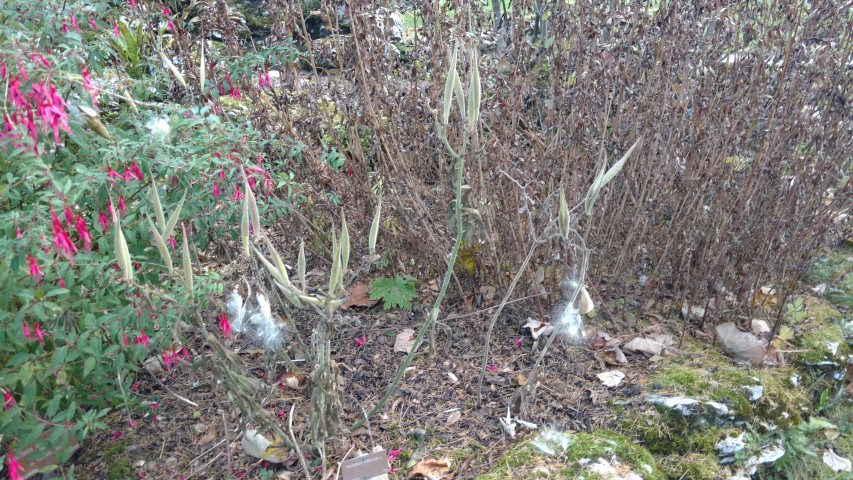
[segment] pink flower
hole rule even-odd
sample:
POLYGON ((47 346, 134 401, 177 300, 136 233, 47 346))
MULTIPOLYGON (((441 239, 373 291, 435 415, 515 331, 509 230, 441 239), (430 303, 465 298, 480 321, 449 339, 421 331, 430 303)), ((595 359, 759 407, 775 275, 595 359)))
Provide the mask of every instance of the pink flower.
POLYGON ((76 21, 76 17, 74 12, 72 12, 71 17, 71 22, 75 32, 79 33, 80 31, 76 21))
POLYGON ((487 365, 486 368, 489 372, 495 372, 498 368, 498 366, 496 365, 487 365))
POLYGON ((94 16, 90 16, 90 25, 92 26, 93 30, 98 31, 98 27, 96 22, 94 18, 94 16))
POLYGON ((232 85, 231 89, 230 94, 232 98, 239 99, 242 97, 241 93, 238 87, 233 87, 232 85))
POLYGON ((364 346, 367 340, 366 337, 366 335, 363 335, 359 338, 354 338, 354 341, 359 347, 364 346))
POLYGON ((113 204, 111 198, 109 198, 108 201, 107 210, 107 214, 110 219, 114 220, 117 218, 116 217, 113 204))
POLYGON ((60 276, 59 278, 58 276, 58 283, 61 289, 66 287, 64 279, 60 276))
POLYGON ((226 179, 226 175, 224 169, 221 168, 219 172, 219 176, 221 181, 225 181, 226 179))
POLYGON ((173 361, 172 357, 167 350, 164 350, 162 354, 162 359, 163 363, 167 370, 171 370, 171 365, 173 361))
POLYGON ((21 480, 24 478, 21 474, 25 472, 24 468, 17 462, 12 452, 10 450, 7 455, 8 462, 9 476, 9 480, 21 480))
POLYGON ((25 339, 28 340, 31 338, 30 330, 28 324, 25 322, 23 322, 23 334, 25 339))
POLYGON ((117 21, 114 21, 114 25, 113 32, 115 37, 118 38, 120 35, 120 31, 118 26, 117 21))
POLYGON ((176 243, 173 235, 170 235, 168 241, 172 250, 175 250, 176 246, 176 243))
POLYGON ((129 0, 129 4, 134 11, 137 5, 137 4, 136 0, 129 0))
POLYGON ((232 332, 232 328, 229 322, 225 313, 221 313, 218 320, 219 326, 225 338, 229 338, 232 332))
POLYGON ((131 166, 131 171, 136 178, 137 179, 141 181, 144 180, 144 176, 135 160, 133 160, 131 166))
POLYGON ((72 226, 74 223, 73 218, 74 220, 74 217, 73 212, 69 206, 66 206, 64 211, 66 220, 68 226, 72 226))
POLYGON ((34 280, 39 281, 40 277, 44 277, 45 273, 39 268, 37 261, 33 256, 28 254, 28 258, 27 259, 29 267, 29 271, 34 280))
POLYGON ((123 195, 121 195, 120 198, 118 208, 122 215, 126 215, 126 209, 127 209, 123 195))
POLYGON ((122 332, 122 341, 124 346, 128 346, 128 340, 126 335, 125 332, 122 332))
POLYGON ((112 433, 111 438, 114 440, 116 440, 122 437, 122 433, 120 431, 116 431, 112 433))
POLYGON ((16 231, 16 239, 22 239, 23 237, 22 232, 19 226, 18 228, 17 226, 16 231))
POLYGON ((515 346, 519 346, 523 342, 523 338, 522 337, 518 337, 520 338, 515 339, 513 343, 514 343, 515 346))
POLYGON ((4 407, 5 411, 10 409, 16 405, 16 401, 8 390, 4 389, 4 407))
POLYGON ((185 346, 182 346, 181 353, 181 357, 185 359, 186 360, 190 360, 190 358, 191 358, 189 353, 185 346))
POLYGON ((84 65, 82 72, 84 87, 87 92, 91 95, 93 105, 97 106, 98 90, 94 84, 89 73, 88 69, 84 65))
POLYGON ((91 251, 91 237, 88 230, 84 218, 78 215, 75 227, 80 237, 84 243, 84 247, 87 251, 91 251))
POLYGON ((235 192, 233 196, 233 201, 238 202, 243 199, 243 195, 238 185, 236 188, 235 186, 235 192))
POLYGON ((38 339, 39 342, 42 347, 44 346, 44 342, 43 333, 37 321, 34 325, 35 334, 38 339))
POLYGON ((140 332, 140 336, 138 336, 134 339, 135 344, 143 344, 147 350, 148 346, 149 347, 150 342, 151 342, 149 338, 146 334, 144 330, 143 330, 141 331, 140 332))
POLYGON ((399 449, 389 451, 388 456, 390 460, 392 460, 396 459, 398 455, 402 452, 403 448, 399 448, 399 449))
POLYGON ((64 229, 58 217, 51 207, 51 213, 52 217, 51 221, 55 247, 58 253, 73 262, 74 255, 77 251, 76 246, 71 241, 64 229))
POLYGON ((112 167, 108 165, 108 172, 107 170, 108 179, 122 179, 123 177, 120 173, 116 172, 112 167))
POLYGON ((213 195, 217 201, 219 200, 220 196, 220 192, 219 187, 217 182, 214 182, 213 189, 213 195))
POLYGON ((99 211, 99 216, 98 221, 100 226, 105 233, 109 228, 109 220, 107 216, 102 212, 104 211, 99 211))

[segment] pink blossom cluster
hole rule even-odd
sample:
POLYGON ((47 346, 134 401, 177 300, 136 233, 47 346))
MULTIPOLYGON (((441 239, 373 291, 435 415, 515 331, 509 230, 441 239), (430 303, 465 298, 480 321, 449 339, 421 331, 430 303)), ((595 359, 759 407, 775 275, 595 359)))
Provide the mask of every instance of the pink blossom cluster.
MULTIPOLYGON (((4 124, 0 134, 0 141, 11 138, 14 146, 19 147, 24 145, 19 141, 23 138, 17 131, 18 127, 23 127, 33 144, 32 149, 38 154, 37 141, 39 129, 46 134, 52 133, 56 144, 60 142, 60 130, 72 134, 68 124, 68 106, 49 79, 31 82, 22 61, 19 65, 19 73, 8 78, 7 99, 12 108, 12 113, 4 113, 4 124), (29 83, 29 90, 23 88, 29 83)), ((6 62, 0 62, 0 80, 6 80, 7 74, 6 62)), ((49 68, 50 65, 42 55, 37 55, 36 58, 49 68)))

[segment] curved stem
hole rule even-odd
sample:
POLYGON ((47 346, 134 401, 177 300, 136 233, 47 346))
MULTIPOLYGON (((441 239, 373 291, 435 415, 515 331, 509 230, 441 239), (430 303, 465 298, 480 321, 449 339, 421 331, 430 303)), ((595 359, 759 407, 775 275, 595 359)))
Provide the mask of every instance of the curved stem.
POLYGON ((452 275, 462 238, 461 212, 462 190, 462 174, 464 166, 463 158, 454 153, 457 163, 455 194, 456 201, 455 206, 455 213, 457 228, 455 241, 448 262, 448 268, 442 282, 440 291, 426 320, 421 327, 407 355, 400 366, 394 379, 387 389, 384 395, 370 411, 351 426, 349 430, 353 431, 361 426, 384 406, 398 386, 415 353, 422 342, 427 331, 434 332, 433 328, 438 316, 440 306, 445 296, 452 275))

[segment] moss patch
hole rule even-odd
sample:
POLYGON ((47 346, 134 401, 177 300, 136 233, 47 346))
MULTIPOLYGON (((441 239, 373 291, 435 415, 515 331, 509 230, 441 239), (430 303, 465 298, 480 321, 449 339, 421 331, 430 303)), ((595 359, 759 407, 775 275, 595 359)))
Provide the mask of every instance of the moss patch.
POLYGON ((588 465, 602 459, 609 462, 615 459, 622 465, 648 480, 662 480, 666 477, 658 468, 651 453, 623 435, 609 430, 599 430, 592 433, 580 433, 571 435, 571 442, 564 454, 544 455, 529 441, 523 442, 504 455, 490 471, 477 477, 478 480, 493 480, 515 478, 536 478, 540 476, 550 478, 564 478, 598 479, 603 477, 588 470, 588 465))
POLYGON ((685 455, 669 455, 660 458, 658 464, 661 469, 668 479, 714 480, 722 476, 722 469, 716 456, 707 454, 689 454, 685 455))

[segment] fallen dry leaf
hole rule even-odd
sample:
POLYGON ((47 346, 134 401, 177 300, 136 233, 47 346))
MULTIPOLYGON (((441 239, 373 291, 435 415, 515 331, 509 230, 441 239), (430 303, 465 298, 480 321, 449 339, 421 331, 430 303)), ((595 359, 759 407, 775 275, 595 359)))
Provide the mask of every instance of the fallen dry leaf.
POLYGON ((602 356, 602 360, 609 365, 617 366, 626 365, 628 361, 622 350, 617 347, 613 347, 604 351, 602 356))
POLYGON ((428 480, 439 480, 450 472, 451 463, 451 459, 442 459, 440 460, 429 457, 423 459, 414 466, 410 472, 408 478, 424 478, 428 480))
POLYGON ((416 335, 416 331, 410 328, 406 328, 397 334, 394 346, 394 351, 408 354, 413 346, 416 335))
POLYGON ((779 299, 778 298, 776 289, 769 286, 762 286, 753 296, 753 302, 755 306, 772 307, 778 304, 779 299))
POLYGON ((266 437, 255 430, 251 429, 246 431, 246 433, 241 442, 242 447, 247 455, 274 463, 283 463, 290 455, 290 451, 282 438, 277 436, 270 440, 266 437))
POLYGON ((496 288, 493 286, 485 285, 478 289, 483 298, 484 302, 491 302, 495 298, 496 292, 496 288))
POLYGON ((853 463, 849 460, 836 454, 832 449, 827 449, 824 453, 823 460, 826 465, 835 472, 849 472, 853 471, 853 463))
POLYGON ((730 355, 736 360, 743 361, 748 361, 754 365, 762 365, 765 355, 765 348, 759 339, 751 333, 740 331, 734 323, 730 322, 726 322, 717 326, 716 331, 717 339, 725 352, 730 355))
POLYGON ((352 307, 370 308, 376 305, 379 300, 374 300, 369 297, 369 282, 360 282, 351 286, 347 291, 347 299, 341 307, 343 309, 348 309, 352 307))
POLYGON ((665 346, 661 343, 655 340, 640 337, 636 337, 628 343, 623 346, 623 350, 633 353, 641 353, 648 356, 661 355, 663 354, 665 346))
POLYGON ((597 332, 594 336, 590 338, 589 343, 590 348, 594 350, 599 350, 603 348, 607 345, 607 342, 611 340, 611 337, 605 333, 601 332, 597 332))
POLYGON ((607 387, 615 387, 619 385, 626 375, 622 372, 617 370, 597 374, 597 378, 607 387))
POLYGON ((452 425, 459 421, 461 418, 462 414, 460 410, 459 410, 452 412, 448 417, 446 423, 448 425, 452 425))

